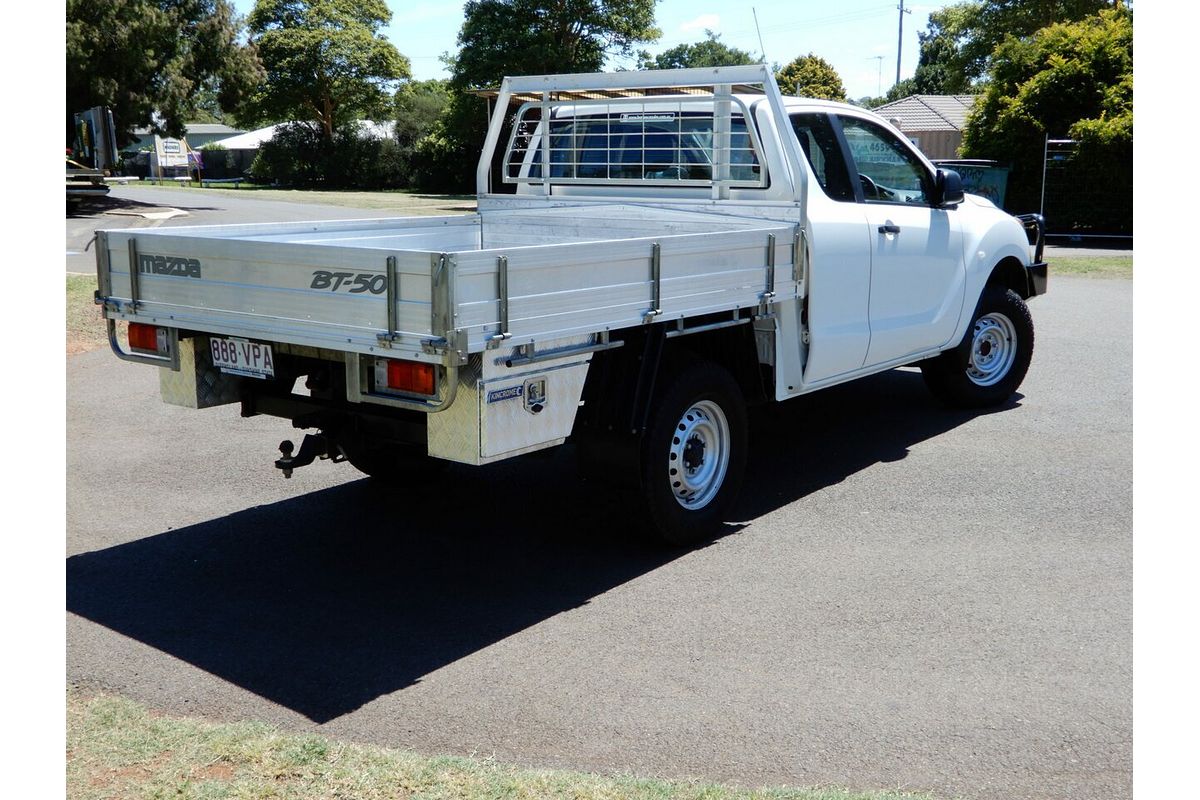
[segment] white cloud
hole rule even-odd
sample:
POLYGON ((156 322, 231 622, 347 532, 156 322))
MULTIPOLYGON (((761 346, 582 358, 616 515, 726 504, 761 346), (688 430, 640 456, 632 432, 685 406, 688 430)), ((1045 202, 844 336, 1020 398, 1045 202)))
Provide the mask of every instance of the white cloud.
POLYGON ((699 16, 692 20, 685 22, 680 25, 680 30, 686 32, 701 30, 718 30, 720 26, 720 17, 716 14, 708 13, 699 16))

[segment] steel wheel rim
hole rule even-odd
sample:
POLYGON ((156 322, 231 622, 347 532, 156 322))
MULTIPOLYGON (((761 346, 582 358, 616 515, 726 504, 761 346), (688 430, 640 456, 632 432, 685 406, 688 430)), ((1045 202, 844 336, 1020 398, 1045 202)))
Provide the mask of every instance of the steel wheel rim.
POLYGON ((719 492, 729 467, 731 451, 731 435, 728 420, 718 404, 706 400, 695 403, 684 412, 674 429, 668 455, 668 478, 674 497, 681 507, 693 511, 707 506, 719 492))
POLYGON ((968 378, 975 384, 982 387, 992 386, 1004 379, 1010 370, 1015 360, 1017 351, 1017 335, 1015 327, 1008 317, 999 313, 990 313, 981 317, 975 322, 967 373, 968 378))

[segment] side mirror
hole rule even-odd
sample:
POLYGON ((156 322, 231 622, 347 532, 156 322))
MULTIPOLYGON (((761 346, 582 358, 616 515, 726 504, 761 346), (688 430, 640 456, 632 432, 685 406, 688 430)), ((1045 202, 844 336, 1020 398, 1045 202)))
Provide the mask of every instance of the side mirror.
POLYGON ((948 169, 938 169, 936 177, 936 206, 943 207, 956 205, 964 201, 964 191, 961 177, 956 171, 948 169))

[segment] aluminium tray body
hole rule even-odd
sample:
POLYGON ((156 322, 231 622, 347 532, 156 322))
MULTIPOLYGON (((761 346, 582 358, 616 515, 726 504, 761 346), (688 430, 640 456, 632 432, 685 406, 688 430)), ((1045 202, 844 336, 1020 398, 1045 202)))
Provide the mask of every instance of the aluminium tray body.
POLYGON ((797 226, 786 222, 627 204, 493 210, 453 216, 102 231, 97 250, 100 295, 108 318, 144 322, 193 331, 289 343, 364 354, 382 352, 420 360, 445 361, 447 339, 459 348, 459 358, 502 340, 507 345, 529 344, 759 305, 767 299, 787 299, 803 293, 794 270, 797 226))

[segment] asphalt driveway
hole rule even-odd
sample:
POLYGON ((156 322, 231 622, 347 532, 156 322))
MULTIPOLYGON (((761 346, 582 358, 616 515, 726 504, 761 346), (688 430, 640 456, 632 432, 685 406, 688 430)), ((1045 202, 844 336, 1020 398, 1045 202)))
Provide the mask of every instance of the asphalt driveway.
POLYGON ((774 407, 754 415, 752 463, 733 526, 711 545, 688 553, 661 551, 627 533, 619 497, 577 479, 570 449, 477 470, 456 468, 430 491, 381 493, 347 466, 318 462, 286 481, 271 466, 279 440, 297 435, 281 419, 241 418, 233 406, 195 412, 160 404, 154 368, 124 363, 101 350, 73 357, 68 371, 67 672, 72 683, 114 690, 163 711, 226 719, 263 719, 285 727, 418 750, 489 756, 525 764, 707 778, 744 784, 839 784, 862 788, 908 788, 978 798, 1125 798, 1131 795, 1131 282, 1052 277, 1050 293, 1032 303, 1039 336, 1033 365, 1016 403, 987 414, 948 412, 932 401, 915 371, 899 370, 774 407))

